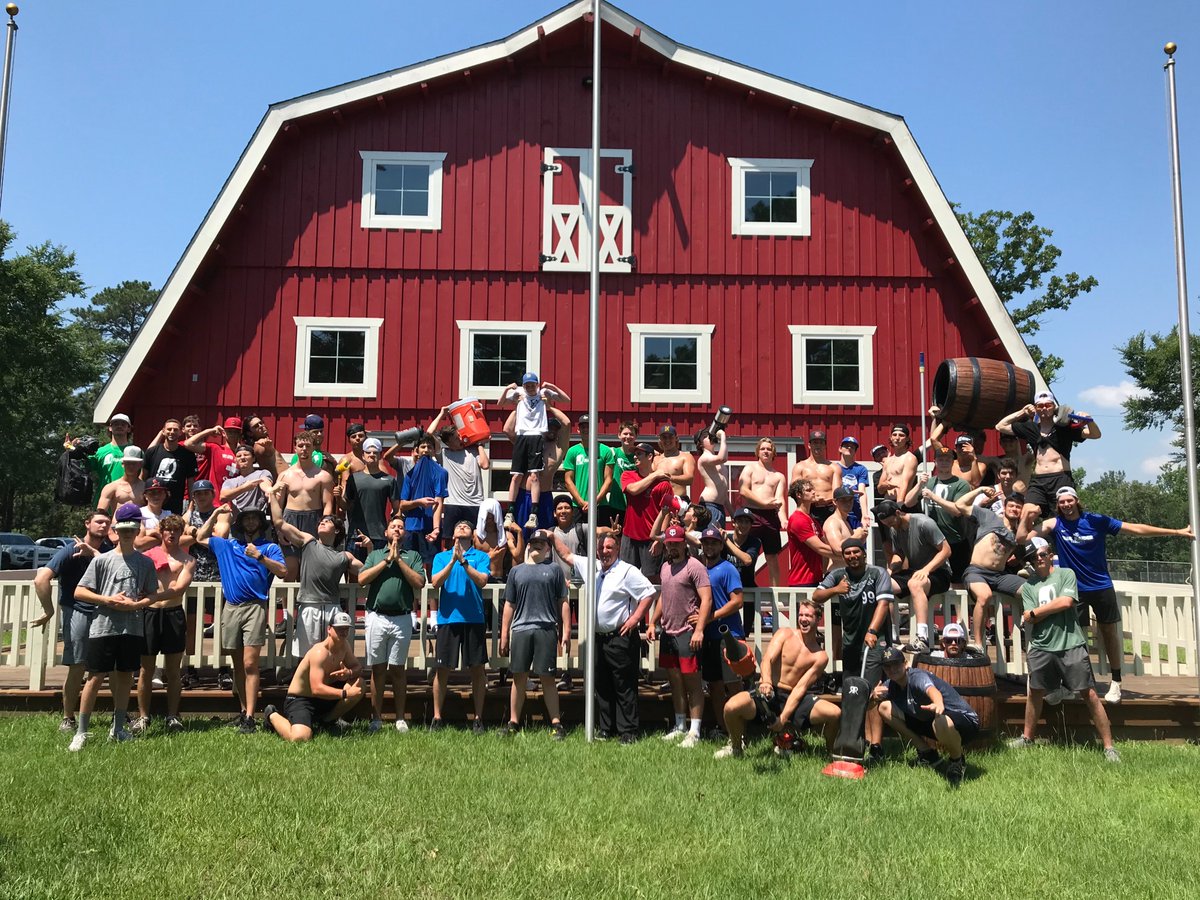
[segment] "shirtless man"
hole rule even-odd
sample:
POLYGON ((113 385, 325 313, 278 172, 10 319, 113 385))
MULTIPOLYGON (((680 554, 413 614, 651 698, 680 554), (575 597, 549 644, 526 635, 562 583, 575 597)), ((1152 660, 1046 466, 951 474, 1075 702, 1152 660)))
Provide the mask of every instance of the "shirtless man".
POLYGON ((816 500, 811 509, 811 515, 821 526, 834 513, 833 495, 835 490, 841 486, 842 474, 841 467, 827 457, 827 436, 823 430, 813 430, 809 436, 809 458, 800 460, 792 467, 789 483, 798 480, 807 480, 811 482, 816 492, 816 500))
MULTIPOLYGON (((955 439, 953 446, 955 459, 952 466, 953 474, 967 482, 971 488, 978 488, 982 483, 990 462, 977 455, 974 435, 963 430, 955 439)), ((929 408, 929 413, 933 418, 929 438, 930 444, 936 455, 944 445, 942 439, 949 427, 949 423, 940 418, 941 408, 935 405, 929 408)))
POLYGON ((1088 439, 1099 439, 1101 435, 1099 425, 1085 413, 1076 413, 1079 420, 1060 425, 1057 421, 1058 403, 1051 392, 1041 392, 1035 398, 1035 402, 1003 418, 995 427, 1003 435, 1013 435, 1025 441, 1035 450, 1036 458, 1033 476, 1025 492, 1026 504, 1023 513, 1026 529, 1030 529, 1039 515, 1043 518, 1051 516, 1055 511, 1057 490, 1063 486, 1075 487, 1070 464, 1070 455, 1073 445, 1088 439))
POLYGON ((264 421, 260 415, 252 414, 244 420, 245 438, 252 443, 255 460, 261 468, 271 472, 275 478, 287 469, 288 464, 283 456, 274 445, 264 421))
POLYGON ((264 708, 264 727, 290 742, 310 741, 317 723, 335 723, 363 698, 362 664, 353 654, 347 639, 353 624, 351 617, 345 612, 337 612, 328 627, 325 640, 311 647, 301 661, 290 682, 282 713, 272 704, 264 708))
POLYGON ((819 689, 830 657, 821 648, 816 626, 818 608, 813 600, 806 598, 797 607, 797 629, 781 628, 775 632, 763 657, 760 682, 754 694, 742 692, 730 698, 725 705, 725 717, 731 743, 714 754, 718 758, 743 756, 746 722, 758 721, 776 734, 791 722, 801 731, 809 727, 822 728, 827 748, 832 749, 840 718, 840 709, 835 705, 819 698, 819 689))
POLYGON ((114 510, 125 503, 135 503, 140 507, 144 505, 144 483, 141 477, 144 457, 143 452, 138 446, 126 445, 121 458, 123 473, 121 477, 105 486, 101 492, 97 508, 105 512, 111 516, 114 510))
POLYGON ((823 529, 826 541, 833 553, 831 567, 838 567, 844 564, 840 552, 843 541, 853 538, 866 541, 870 527, 870 517, 868 513, 864 518, 863 524, 856 528, 851 525, 850 518, 858 495, 854 489, 843 484, 834 491, 835 512, 824 522, 823 529))
POLYGON ((787 529, 787 517, 785 497, 786 485, 783 474, 774 469, 776 454, 775 442, 767 436, 758 441, 755 451, 756 459, 742 468, 739 478, 739 493, 753 517, 752 535, 761 541, 772 587, 781 586, 779 556, 782 548, 781 533, 787 529))
POLYGON ((144 646, 137 689, 139 718, 131 723, 130 731, 135 734, 143 733, 150 726, 153 681, 156 660, 160 652, 164 657, 164 679, 167 691, 167 715, 165 726, 170 733, 182 731, 183 725, 179 717, 182 685, 181 664, 186 645, 187 620, 184 598, 193 578, 196 559, 179 547, 184 525, 181 516, 171 514, 162 519, 157 526, 163 543, 144 552, 154 563, 160 590, 144 613, 144 646))
POLYGON ((1025 445, 1022 440, 1014 435, 1001 433, 999 437, 1001 448, 1002 457, 1014 461, 1016 465, 1016 472, 1013 489, 1022 493, 1026 491, 1032 478, 1036 458, 1034 452, 1023 449, 1025 445))
POLYGON ((676 428, 672 425, 663 425, 659 435, 659 454, 656 460, 656 467, 665 473, 675 495, 690 503, 690 494, 696 471, 696 461, 691 452, 682 451, 676 428))
POLYGON ((728 461, 727 435, 724 429, 717 431, 715 437, 707 427, 696 434, 695 442, 697 451, 700 455, 697 464, 703 484, 699 501, 710 510, 712 525, 723 530, 725 526, 726 512, 729 501, 729 484, 725 467, 728 461))
POLYGON ((916 477, 919 459, 911 450, 911 433, 908 426, 898 423, 892 427, 889 440, 892 455, 881 460, 882 472, 877 488, 876 501, 891 499, 901 504, 913 486, 916 477))
POLYGON ((366 464, 363 453, 363 445, 368 436, 365 426, 361 423, 352 423, 347 426, 346 434, 350 447, 350 451, 342 456, 337 463, 336 470, 339 475, 339 485, 344 488, 346 483, 352 474, 366 470, 366 464))
POLYGON ((1019 469, 1018 463, 1007 457, 998 461, 996 468, 997 482, 989 491, 978 493, 975 500, 975 504, 988 506, 997 515, 1004 516, 1008 498, 1012 496, 1017 496, 1024 500, 1024 493, 1016 487, 1019 469))
MULTIPOLYGON (((274 486, 261 485, 265 493, 279 497, 283 510, 282 520, 314 538, 318 537, 318 525, 323 517, 333 515, 335 499, 333 494, 334 478, 328 471, 316 465, 312 459, 314 444, 311 431, 301 431, 294 438, 296 461, 282 473, 274 486)), ((297 580, 300 567, 300 549, 289 541, 283 548, 287 570, 286 581, 293 582, 297 580)))

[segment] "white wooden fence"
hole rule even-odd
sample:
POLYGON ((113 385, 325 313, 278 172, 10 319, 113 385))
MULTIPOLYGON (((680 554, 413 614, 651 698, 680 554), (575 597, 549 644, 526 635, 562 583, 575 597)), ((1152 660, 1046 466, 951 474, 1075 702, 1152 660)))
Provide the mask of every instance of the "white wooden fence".
MULTIPOLYGON (((1117 581, 1117 593, 1122 610, 1124 638, 1132 644, 1130 674, 1160 676, 1196 674, 1192 594, 1187 586, 1117 581)), ((0 581, 0 667, 29 667, 28 689, 45 689, 47 667, 62 664, 57 601, 53 618, 41 629, 30 626, 43 613, 31 581, 0 581)), ((764 615, 772 616, 776 628, 794 623, 797 603, 811 592, 807 589, 761 588, 746 592, 745 603, 755 605, 755 625, 749 640, 760 659, 772 632, 764 629, 764 615)), ((270 629, 286 618, 286 637, 268 640, 263 659, 264 668, 288 669, 297 663, 292 651, 292 625, 298 584, 276 582, 269 597, 267 618, 270 629)), ((1026 670, 1020 630, 1013 631, 1011 615, 997 619, 997 633, 1003 638, 995 649, 995 672, 1023 675, 1026 670)), ((199 623, 198 610, 212 609, 213 634, 219 637, 223 604, 219 583, 192 584, 184 603, 191 619, 199 623)), ((431 637, 427 629, 432 588, 420 593, 420 628, 414 632, 409 661, 410 668, 425 669, 431 665, 431 637)), ((954 591, 932 598, 930 614, 935 620, 967 622, 972 602, 963 591, 954 591)), ((203 627, 196 627, 186 654, 185 664, 219 666, 219 639, 205 638, 203 627)), ((582 629, 567 654, 558 660, 561 668, 582 669, 581 640, 587 638, 582 629)), ((504 585, 495 584, 485 587, 485 598, 493 607, 493 622, 498 625, 504 585)), ((342 585, 342 601, 361 612, 366 592, 354 585, 342 585)), ((498 652, 499 632, 495 626, 489 636, 491 664, 498 668, 507 662, 498 652)), ((825 603, 821 626, 827 648, 834 645, 829 601, 825 603)), ((649 670, 657 669, 658 645, 652 643, 642 663, 649 670)), ((912 636, 911 628, 893 637, 903 642, 912 636)), ((1098 647, 1099 635, 1090 628, 1093 651, 1098 647)), ((1107 672, 1101 652, 1100 674, 1107 672)), ((352 636, 361 642, 361 627, 352 636)), ((1002 600, 1011 613, 1011 600, 1002 600)))

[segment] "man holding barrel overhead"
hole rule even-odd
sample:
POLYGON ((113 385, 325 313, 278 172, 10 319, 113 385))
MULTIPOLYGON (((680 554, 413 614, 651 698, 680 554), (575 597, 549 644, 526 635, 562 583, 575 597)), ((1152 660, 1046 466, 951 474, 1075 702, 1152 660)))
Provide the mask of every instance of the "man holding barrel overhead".
MULTIPOLYGON (((478 521, 480 507, 486 497, 483 473, 490 469, 490 457, 482 444, 465 445, 461 434, 450 416, 449 407, 443 406, 428 427, 428 433, 436 435, 443 446, 438 460, 447 474, 447 494, 443 503, 443 521, 456 523, 464 519, 478 521)), ((448 548, 452 542, 452 536, 445 534, 443 543, 448 548)))

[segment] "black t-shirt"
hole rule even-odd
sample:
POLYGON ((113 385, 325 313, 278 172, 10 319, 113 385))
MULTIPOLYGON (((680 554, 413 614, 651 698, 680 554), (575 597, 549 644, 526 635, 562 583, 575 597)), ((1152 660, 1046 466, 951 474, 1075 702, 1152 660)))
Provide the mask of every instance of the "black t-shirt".
MULTIPOLYGON (((95 611, 96 605, 88 602, 78 601, 74 598, 75 591, 93 556, 84 554, 76 555, 76 545, 70 544, 59 549, 46 566, 53 572, 59 583, 61 605, 87 613, 95 611)), ((113 545, 106 539, 97 554, 105 553, 113 549, 113 545)))
POLYGON ((393 476, 382 472, 374 474, 365 471, 355 473, 347 480, 346 499, 348 506, 348 532, 351 538, 360 530, 374 541, 384 541, 387 522, 387 504, 393 492, 395 480, 393 476))
POLYGON ((734 557, 730 556, 730 560, 737 568, 740 575, 743 589, 750 589, 756 587, 755 569, 758 558, 762 551, 762 543, 760 538, 750 535, 744 545, 738 545, 740 550, 750 556, 749 564, 743 565, 734 557))
POLYGON ((173 450, 167 450, 163 445, 150 448, 146 453, 143 468, 143 478, 147 484, 156 477, 168 488, 168 496, 164 504, 164 509, 177 514, 182 514, 184 510, 184 496, 187 483, 197 475, 197 459, 194 453, 180 446, 173 450))
POLYGON ((1013 435, 1026 441, 1036 451, 1048 446, 1054 449, 1063 459, 1069 465, 1071 452, 1074 444, 1084 441, 1082 433, 1083 425, 1055 425, 1048 435, 1043 435, 1037 423, 1031 420, 1025 420, 1011 424, 1013 435))

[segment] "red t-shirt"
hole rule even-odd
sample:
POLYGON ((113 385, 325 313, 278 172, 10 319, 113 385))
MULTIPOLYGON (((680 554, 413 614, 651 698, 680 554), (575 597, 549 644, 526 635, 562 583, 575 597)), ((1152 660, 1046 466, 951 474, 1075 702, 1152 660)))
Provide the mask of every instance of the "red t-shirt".
POLYGON ((224 445, 205 441, 203 452, 197 454, 198 480, 207 479, 213 483, 215 492, 215 504, 220 505, 220 494, 224 480, 229 476, 229 469, 235 465, 235 456, 233 451, 224 445))
POLYGON ((797 510, 789 516, 787 532, 790 560, 788 585, 793 587, 804 586, 816 586, 822 577, 824 569, 824 559, 818 552, 807 545, 806 541, 815 535, 824 541, 824 533, 809 514, 797 510))
MULTIPOLYGON (((664 479, 654 484, 651 489, 636 495, 626 492, 627 506, 622 532, 632 540, 645 541, 650 540, 652 528, 661 508, 675 497, 668 481, 664 479)), ((631 484, 642 480, 643 476, 634 469, 621 474, 621 486, 623 490, 631 484)))

